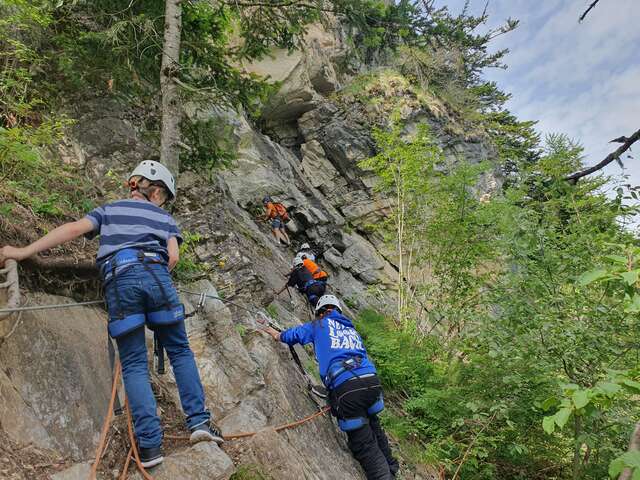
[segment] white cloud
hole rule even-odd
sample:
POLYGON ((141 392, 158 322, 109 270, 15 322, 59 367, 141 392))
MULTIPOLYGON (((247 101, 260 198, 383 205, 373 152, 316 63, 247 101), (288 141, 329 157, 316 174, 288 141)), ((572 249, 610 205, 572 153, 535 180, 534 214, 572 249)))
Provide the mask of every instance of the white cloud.
MULTIPOLYGON (((586 164, 594 164, 618 146, 607 142, 618 136, 631 134, 640 127, 640 57, 637 52, 640 41, 640 3, 636 0, 602 0, 581 25, 577 19, 591 1, 543 0, 492 0, 489 5, 490 18, 487 28, 497 26, 508 17, 520 19, 520 26, 516 31, 495 39, 494 49, 509 48, 510 52, 505 60, 509 66, 509 70, 489 70, 486 76, 514 95, 508 107, 523 120, 539 120, 538 129, 543 133, 557 132, 566 134, 585 145, 586 164)), ((640 184, 640 153, 636 160, 628 160, 625 165, 633 183, 640 184)), ((472 11, 479 14, 486 0, 472 0, 472 11)), ((455 0, 446 2, 454 12, 458 11, 464 0, 455 0)), ((620 174, 620 168, 615 164, 607 169, 607 173, 620 174)), ((635 149, 640 152, 640 145, 635 149)))

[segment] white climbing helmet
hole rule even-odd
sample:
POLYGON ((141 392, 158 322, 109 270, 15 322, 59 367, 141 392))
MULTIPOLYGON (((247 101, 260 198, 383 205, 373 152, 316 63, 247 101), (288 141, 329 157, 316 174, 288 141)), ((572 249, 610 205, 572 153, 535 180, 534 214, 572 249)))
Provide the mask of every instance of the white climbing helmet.
POLYGON ((175 180, 168 168, 158 162, 150 160, 145 160, 138 165, 129 176, 128 180, 135 176, 140 176, 145 178, 152 182, 157 181, 163 182, 169 192, 172 200, 176 197, 176 189, 175 180))
POLYGON ((321 309, 327 306, 332 306, 336 308, 342 314, 342 309, 339 301, 336 296, 329 294, 321 296, 315 307, 315 313, 318 314, 321 309))
POLYGON ((293 262, 293 267, 296 268, 303 265, 304 264, 303 260, 304 260, 302 256, 298 254, 298 255, 295 256, 293 262))
POLYGON ((300 246, 300 250, 309 250, 311 248, 309 244, 310 243, 304 243, 300 246))

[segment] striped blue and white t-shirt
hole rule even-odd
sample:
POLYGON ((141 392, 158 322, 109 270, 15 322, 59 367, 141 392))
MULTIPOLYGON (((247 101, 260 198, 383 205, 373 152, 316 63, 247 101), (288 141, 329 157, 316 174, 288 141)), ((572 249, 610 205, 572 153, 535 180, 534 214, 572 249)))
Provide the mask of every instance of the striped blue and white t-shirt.
POLYGON ((129 199, 116 201, 97 208, 88 213, 85 218, 89 219, 94 225, 94 230, 86 235, 90 239, 100 234, 100 242, 96 261, 99 264, 118 251, 128 248, 137 248, 146 251, 159 253, 168 261, 167 241, 172 237, 176 237, 180 245, 182 241, 180 230, 172 216, 163 209, 148 201, 142 200, 129 199))

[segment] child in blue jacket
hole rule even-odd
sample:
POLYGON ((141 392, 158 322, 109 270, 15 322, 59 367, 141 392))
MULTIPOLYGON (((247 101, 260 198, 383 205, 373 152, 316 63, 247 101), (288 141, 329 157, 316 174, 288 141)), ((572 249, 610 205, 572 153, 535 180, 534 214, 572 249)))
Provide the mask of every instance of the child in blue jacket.
POLYGON ((145 324, 153 330, 169 357, 193 443, 205 440, 223 442, 222 436, 211 420, 211 416, 205 405, 204 391, 186 333, 184 321, 184 309, 180 302, 169 272, 178 263, 180 232, 173 217, 161 207, 176 196, 175 181, 169 170, 157 161, 142 161, 129 176, 130 199, 117 201, 95 209, 82 219, 59 226, 40 239, 24 248, 6 246, 0 249, 0 266, 8 259, 21 260, 81 236, 93 237, 100 234, 100 243, 96 261, 102 275, 109 314, 108 332, 118 345, 125 387, 131 410, 138 445, 143 466, 151 467, 162 462, 162 430, 155 400, 150 384, 145 337, 145 324))
POLYGON ((334 295, 322 295, 315 308, 316 320, 284 331, 280 333, 271 327, 264 328, 273 338, 291 346, 299 343, 303 345, 313 343, 316 358, 319 365, 319 372, 324 384, 329 391, 329 399, 333 414, 337 417, 340 428, 347 433, 349 448, 364 469, 367 480, 388 480, 394 478, 399 468, 398 462, 392 455, 386 435, 380 425, 377 415, 384 407, 382 390, 374 365, 369 359, 361 338, 350 320, 342 314, 340 303, 334 295))

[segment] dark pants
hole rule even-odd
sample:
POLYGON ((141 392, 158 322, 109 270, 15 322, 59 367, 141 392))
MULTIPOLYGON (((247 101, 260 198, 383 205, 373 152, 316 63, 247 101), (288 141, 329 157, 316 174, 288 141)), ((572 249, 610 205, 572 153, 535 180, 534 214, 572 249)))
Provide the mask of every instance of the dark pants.
POLYGON ((318 281, 307 287, 305 293, 307 297, 309 303, 314 309, 320 297, 323 296, 326 290, 326 283, 324 282, 318 281))
POLYGON ((379 398, 382 391, 379 380, 376 376, 359 379, 354 379, 343 383, 331 392, 330 399, 333 414, 339 418, 346 419, 363 417, 369 420, 361 428, 347 432, 348 440, 348 445, 354 457, 361 465, 365 472, 367 480, 391 480, 399 469, 399 464, 392 454, 386 435, 381 426, 377 415, 369 415, 367 411, 379 398))

